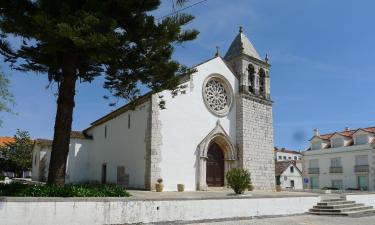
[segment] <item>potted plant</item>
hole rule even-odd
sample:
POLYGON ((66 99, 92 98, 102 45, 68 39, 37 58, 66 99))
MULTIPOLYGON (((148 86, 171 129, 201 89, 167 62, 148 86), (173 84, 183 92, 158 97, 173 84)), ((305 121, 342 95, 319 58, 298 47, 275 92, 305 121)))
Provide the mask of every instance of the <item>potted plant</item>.
POLYGON ((184 192, 185 186, 184 184, 177 184, 177 188, 178 192, 184 192))
POLYGON ((158 180, 157 178, 157 183, 155 185, 156 192, 162 192, 164 187, 163 180, 164 179, 160 178, 158 180))
POLYGON ((236 194, 243 194, 248 187, 251 182, 250 175, 250 174, 247 170, 236 168, 232 168, 234 169, 229 170, 226 175, 227 181, 229 186, 233 189, 236 194))

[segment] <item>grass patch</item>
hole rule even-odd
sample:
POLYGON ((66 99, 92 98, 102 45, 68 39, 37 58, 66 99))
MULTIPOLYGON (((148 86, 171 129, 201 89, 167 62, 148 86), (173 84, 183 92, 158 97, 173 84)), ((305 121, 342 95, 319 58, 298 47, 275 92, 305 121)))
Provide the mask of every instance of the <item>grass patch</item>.
POLYGON ((43 185, 33 185, 17 183, 12 183, 10 184, 0 184, 0 196, 29 197, 129 197, 130 195, 125 188, 115 185, 108 184, 106 185, 66 185, 62 187, 43 185))

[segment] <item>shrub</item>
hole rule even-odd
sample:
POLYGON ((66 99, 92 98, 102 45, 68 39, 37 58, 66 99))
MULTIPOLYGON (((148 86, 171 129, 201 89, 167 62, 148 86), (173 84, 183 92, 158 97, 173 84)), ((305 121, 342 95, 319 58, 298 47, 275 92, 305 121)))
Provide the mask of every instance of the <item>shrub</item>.
POLYGON ((29 197, 128 197, 130 196, 126 189, 122 187, 115 185, 67 185, 63 187, 52 186, 42 185, 33 185, 18 183, 13 183, 9 184, 0 184, 0 196, 6 196, 29 197))
POLYGON ((4 180, 5 178, 5 177, 0 171, 0 181, 4 180))
POLYGON ((338 188, 332 187, 325 187, 321 188, 321 190, 340 190, 338 188))
POLYGON ((247 170, 236 168, 232 168, 234 169, 229 170, 226 175, 227 181, 229 186, 233 189, 236 194, 242 194, 248 187, 251 183, 250 174, 247 170))

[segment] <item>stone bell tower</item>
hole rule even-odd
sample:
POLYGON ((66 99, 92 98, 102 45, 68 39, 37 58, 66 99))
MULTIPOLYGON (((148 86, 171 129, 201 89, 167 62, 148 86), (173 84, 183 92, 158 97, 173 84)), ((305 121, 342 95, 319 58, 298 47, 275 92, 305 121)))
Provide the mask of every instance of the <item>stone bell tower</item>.
POLYGON ((270 78, 269 74, 270 66, 268 62, 268 57, 262 60, 254 47, 247 37, 244 34, 241 26, 239 33, 235 38, 232 43, 224 58, 231 67, 239 81, 239 93, 236 93, 236 115, 237 119, 236 124, 236 138, 237 140, 239 167, 246 169, 251 173, 251 178, 255 189, 262 190, 275 190, 275 168, 274 155, 273 132, 272 103, 270 93, 270 78))

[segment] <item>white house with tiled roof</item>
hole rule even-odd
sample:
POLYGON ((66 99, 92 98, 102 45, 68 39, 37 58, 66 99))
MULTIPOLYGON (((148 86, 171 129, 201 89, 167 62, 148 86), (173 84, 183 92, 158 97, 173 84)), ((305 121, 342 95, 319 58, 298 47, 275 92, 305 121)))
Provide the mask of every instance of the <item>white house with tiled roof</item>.
POLYGON ((303 185, 302 172, 300 167, 298 166, 296 161, 279 161, 275 163, 275 169, 276 183, 281 186, 282 189, 286 190, 290 189, 295 190, 301 190, 303 189, 303 185))
POLYGON ((369 127, 352 130, 347 128, 343 131, 320 135, 317 129, 314 130, 314 135, 310 141, 310 148, 303 153, 303 174, 305 178, 305 188, 312 189, 319 189, 325 187, 331 187, 339 189, 352 189, 367 190, 371 191, 375 190, 375 127, 369 127))
POLYGON ((275 159, 277 162, 286 161, 298 161, 302 159, 302 155, 301 152, 293 150, 289 150, 284 148, 279 148, 275 147, 275 159))
MULTIPOLYGON (((249 170, 255 189, 275 190, 275 178, 272 111, 272 102, 270 96, 270 65, 267 57, 263 60, 241 29, 223 58, 218 54, 213 58, 195 66, 196 72, 181 79, 184 90, 177 93, 166 90, 158 93, 147 94, 131 104, 126 105, 93 122, 90 127, 83 131, 85 139, 73 139, 68 157, 67 182, 104 182, 116 183, 130 187, 153 190, 158 178, 163 178, 165 190, 175 191, 178 184, 185 184, 185 190, 205 190, 210 187, 220 187, 226 184, 224 173, 235 166, 249 170)), ((35 171, 40 169, 35 163, 35 171)))

